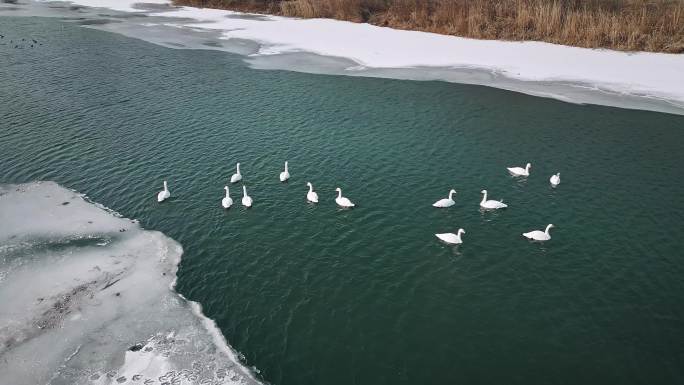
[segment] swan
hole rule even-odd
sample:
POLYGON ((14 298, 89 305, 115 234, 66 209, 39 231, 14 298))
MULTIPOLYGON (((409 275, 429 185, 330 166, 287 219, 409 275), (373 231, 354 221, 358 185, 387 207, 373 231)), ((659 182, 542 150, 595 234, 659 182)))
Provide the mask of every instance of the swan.
POLYGON ((339 194, 335 200, 335 201, 338 205, 339 206, 345 208, 350 208, 355 207, 355 204, 345 197, 342 197, 342 192, 340 188, 338 186, 335 191, 339 194))
POLYGON ((158 193, 157 198, 158 202, 161 202, 170 197, 170 193, 168 189, 167 181, 163 181, 164 189, 158 193))
POLYGON ((556 174, 551 176, 549 180, 552 186, 555 187, 560 184, 560 173, 558 173, 556 174))
POLYGON ((250 208, 252 205, 253 201, 251 197, 247 195, 246 185, 245 187, 243 184, 243 192, 242 205, 248 208, 250 208))
POLYGON ((441 199, 437 201, 432 205, 433 207, 444 208, 452 206, 456 203, 455 202, 452 197, 457 192, 453 189, 451 189, 449 193, 448 198, 441 199))
POLYGON ((226 193, 225 197, 221 200, 222 206, 223 208, 227 209, 232 206, 233 202, 232 198, 230 196, 229 190, 228 186, 225 186, 224 189, 226 193))
POLYGON ((536 230, 525 233, 523 233, 523 236, 531 240, 538 241, 546 241, 551 239, 550 232, 549 234, 550 228, 556 227, 552 224, 548 224, 545 230, 545 231, 536 230))
POLYGON ((503 201, 489 200, 487 200, 487 190, 482 190, 481 193, 483 194, 483 198, 481 202, 480 201, 480 206, 485 209, 499 209, 508 207, 507 204, 504 204, 503 201))
POLYGON ((515 176, 529 176, 529 169, 531 168, 531 164, 527 163, 525 168, 517 167, 511 167, 507 168, 509 172, 510 173, 515 176))
POLYGON ((233 183, 239 182, 242 178, 242 176, 240 172, 240 163, 237 163, 236 168, 236 173, 231 176, 230 182, 233 183))
POLYGON ((461 234, 465 234, 465 230, 461 228, 461 229, 458 230, 457 234, 451 233, 447 233, 435 234, 436 237, 445 242, 451 244, 462 244, 461 234))
POLYGON ((287 181, 290 177, 290 175, 288 169, 288 163, 289 162, 285 161, 285 167, 284 171, 280 173, 279 177, 281 182, 283 182, 287 181))
POLYGON ((317 193, 313 191, 313 187, 311 183, 309 182, 306 183, 309 188, 309 190, 307 194, 307 200, 310 202, 314 203, 318 203, 318 195, 317 193))

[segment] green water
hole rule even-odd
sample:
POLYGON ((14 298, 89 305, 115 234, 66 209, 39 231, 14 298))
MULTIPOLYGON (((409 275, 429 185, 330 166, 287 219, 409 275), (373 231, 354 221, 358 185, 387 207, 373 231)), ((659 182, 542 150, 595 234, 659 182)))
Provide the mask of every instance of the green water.
MULTIPOLYGON (((38 39, 44 45, 24 50, 0 44, 0 184, 52 179, 179 241, 185 248, 177 290, 190 299, 199 301, 233 346, 264 380, 275 384, 684 384, 684 273, 682 223, 684 116, 575 105, 477 86, 250 70, 238 56, 213 51, 176 50, 48 19, 0 18, 0 34, 38 39), (255 206, 248 211, 237 205, 226 212, 219 207, 224 186, 238 161, 255 206), (504 212, 480 213, 478 204, 483 187, 510 205, 504 212), (525 242, 519 234, 548 224, 555 223, 551 241, 542 245, 525 242), (457 249, 438 243, 433 233, 454 231, 465 227, 464 245, 457 249), (532 176, 523 181, 509 177, 504 167, 532 162, 532 176), (359 206, 353 210, 339 211, 333 202, 337 185, 359 206), (446 210, 432 209, 431 203, 445 196, 450 188, 457 189, 456 206, 446 210), (163 179, 168 179, 173 199, 160 205, 154 199, 163 179), (322 201, 317 207, 305 203, 306 181, 312 181, 322 201), (277 181, 284 159, 290 162, 291 181, 284 185, 277 181), (548 177, 561 171, 562 183, 555 191, 548 186, 548 177)), ((232 196, 239 203, 239 185, 233 185, 232 196)))

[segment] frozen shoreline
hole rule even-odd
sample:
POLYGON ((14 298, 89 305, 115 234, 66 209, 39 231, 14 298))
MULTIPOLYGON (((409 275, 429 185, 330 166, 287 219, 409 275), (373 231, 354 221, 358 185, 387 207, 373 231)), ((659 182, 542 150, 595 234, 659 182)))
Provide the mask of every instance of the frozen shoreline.
POLYGON ((199 384, 207 382, 229 385, 259 384, 252 372, 243 365, 214 323, 202 314, 200 305, 184 298, 174 291, 177 267, 182 255, 181 245, 159 232, 144 230, 134 221, 126 219, 99 205, 90 203, 81 195, 51 182, 37 182, 21 185, 0 185, 0 300, 4 304, 0 316, 0 369, 4 380, 16 385, 44 383, 95 384, 107 385, 126 382, 199 384))
MULTIPOLYGON (((182 29, 186 32, 209 31, 216 33, 226 46, 213 48, 243 54, 254 68, 281 69, 306 72, 419 80, 441 80, 459 83, 484 85, 576 103, 586 103, 684 114, 684 55, 639 52, 633 53, 572 47, 539 42, 516 42, 479 40, 414 31, 408 31, 327 19, 298 19, 275 16, 246 14, 232 11, 170 6, 167 0, 152 0, 140 2, 133 0, 74 0, 69 3, 143 15, 150 21, 138 24, 150 28, 182 29), (235 48, 237 42, 253 42, 257 48, 243 52, 235 48)), ((123 28, 103 29, 126 34, 123 28)), ((148 40, 139 29, 136 37, 148 40)), ((209 49, 213 47, 186 47, 209 49)))
POLYGON ((254 18, 241 18, 239 13, 221 10, 184 7, 156 15, 192 19, 200 23, 184 23, 189 27, 221 30, 224 40, 233 38, 257 41, 263 45, 258 54, 267 55, 297 52, 308 52, 320 55, 347 58, 357 63, 360 68, 413 68, 417 67, 462 68, 481 68, 523 81, 565 81, 596 84, 616 92, 637 93, 684 101, 684 81, 680 78, 684 67, 684 55, 649 53, 634 53, 580 48, 537 42, 513 42, 471 39, 414 31, 408 31, 328 19, 297 19, 274 16, 262 16, 254 18))

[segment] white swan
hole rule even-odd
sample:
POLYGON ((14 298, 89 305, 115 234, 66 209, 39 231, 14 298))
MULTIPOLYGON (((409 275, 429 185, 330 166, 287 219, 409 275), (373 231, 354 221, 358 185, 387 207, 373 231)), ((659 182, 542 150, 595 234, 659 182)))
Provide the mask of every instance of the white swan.
POLYGON ((517 167, 511 167, 507 168, 509 172, 510 173, 515 176, 529 176, 529 169, 531 168, 531 164, 527 163, 525 168, 517 167))
POLYGON ((451 244, 462 244, 461 234, 465 234, 465 230, 461 228, 461 229, 458 230, 457 234, 451 233, 447 233, 435 234, 436 237, 445 242, 451 244))
POLYGON ((253 201, 251 197, 247 195, 246 185, 245 187, 243 184, 243 192, 242 205, 248 208, 252 206, 253 201))
POLYGON ((310 202, 314 203, 318 203, 318 195, 317 193, 313 191, 313 187, 311 183, 309 182, 307 182, 307 186, 309 187, 309 190, 307 194, 307 200, 310 202))
POLYGON ((240 172, 240 163, 237 163, 236 168, 236 173, 231 176, 230 182, 233 183, 239 182, 242 178, 242 176, 240 172))
POLYGON ((480 206, 485 209, 499 209, 509 207, 501 201, 491 200, 487 200, 487 190, 482 190, 481 192, 483 195, 482 201, 480 202, 480 206))
POLYGON ((559 185, 560 183, 560 173, 558 173, 556 174, 551 176, 549 180, 552 186, 555 187, 559 185))
POLYGON ((290 177, 290 175, 288 169, 288 163, 289 162, 285 161, 285 167, 284 171, 280 173, 279 178, 281 182, 283 182, 287 181, 290 177))
POLYGON ((355 206, 356 205, 347 198, 342 196, 342 192, 340 188, 339 187, 335 189, 338 194, 337 198, 335 200, 338 206, 345 208, 351 208, 355 206))
POLYGON ((224 189, 226 193, 224 198, 223 198, 221 202, 223 208, 227 209, 232 206, 233 202, 232 198, 230 196, 229 190, 228 186, 225 186, 224 189))
POLYGON ((163 181, 164 189, 158 193, 157 198, 158 202, 161 202, 170 197, 170 193, 168 189, 167 181, 163 181))
POLYGON ((523 236, 531 240, 538 241, 546 241, 551 239, 550 232, 549 234, 550 228, 554 228, 554 224, 548 224, 545 230, 545 231, 536 230, 531 232, 523 233, 523 236))
POLYGON ((451 189, 449 193, 448 198, 441 199, 432 204, 433 207, 444 208, 452 206, 456 203, 455 202, 452 197, 457 192, 453 189, 451 189))

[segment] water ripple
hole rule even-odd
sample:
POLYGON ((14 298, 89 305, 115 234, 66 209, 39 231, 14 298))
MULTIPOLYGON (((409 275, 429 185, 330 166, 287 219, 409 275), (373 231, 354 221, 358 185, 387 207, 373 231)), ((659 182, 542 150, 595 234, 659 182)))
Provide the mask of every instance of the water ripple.
POLYGON ((53 20, 3 19, 2 25, 16 32, 40 30, 46 43, 38 50, 17 52, 0 45, 0 55, 7 58, 0 97, 0 181, 12 183, 51 178, 178 240, 186 249, 179 273, 178 291, 203 304, 205 314, 215 319, 230 343, 271 382, 279 384, 528 383, 639 383, 639 378, 649 378, 649 383, 682 383, 681 356, 675 342, 684 339, 682 301, 684 297, 681 222, 684 218, 681 116, 566 104, 487 88, 432 82, 415 82, 250 70, 238 58, 221 52, 169 49, 53 20), (219 202, 237 161, 255 206, 249 210, 240 207, 241 184, 230 185, 235 207, 223 211, 219 202), (543 228, 549 221, 557 225, 551 242, 542 246, 522 240, 521 232, 543 228), (479 212, 482 188, 511 205, 501 212, 479 212), (438 243, 433 233, 454 231, 466 228, 465 244, 457 248, 438 243), (526 179, 511 178, 504 167, 532 162, 532 176, 526 179), (352 211, 335 207, 335 186, 359 205, 352 211), (429 206, 456 188, 456 206, 442 211, 429 206), (173 198, 159 205, 154 201, 163 181, 168 179, 173 198), (307 180, 313 183, 322 201, 316 206, 305 202, 307 180), (293 179, 283 185, 276 180, 287 159, 293 179), (563 183, 556 189, 549 188, 548 176, 561 171, 563 183))

